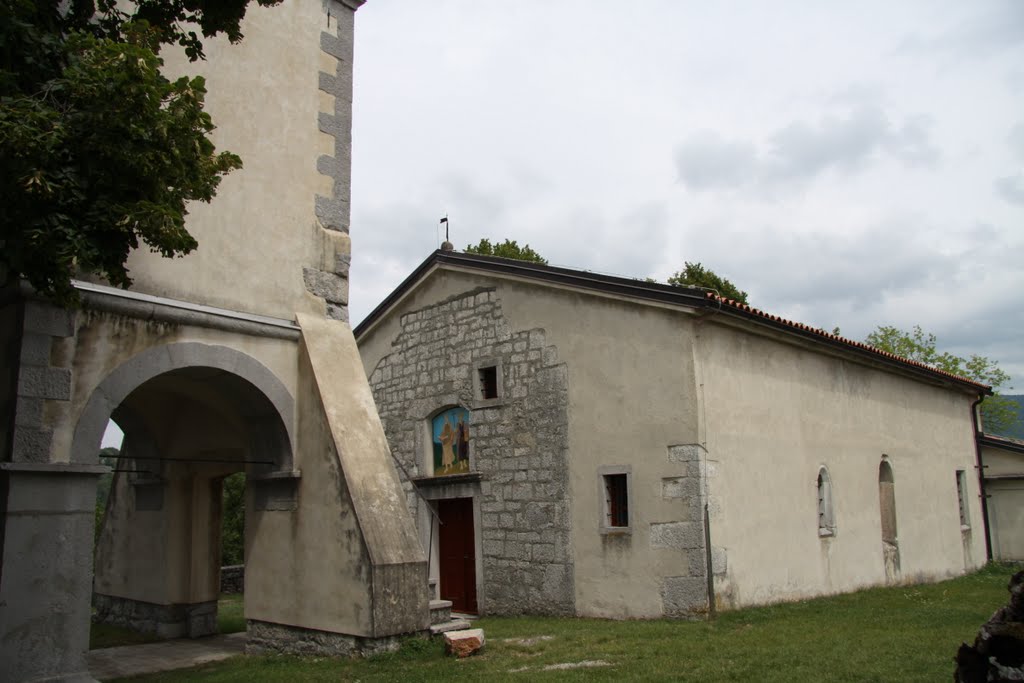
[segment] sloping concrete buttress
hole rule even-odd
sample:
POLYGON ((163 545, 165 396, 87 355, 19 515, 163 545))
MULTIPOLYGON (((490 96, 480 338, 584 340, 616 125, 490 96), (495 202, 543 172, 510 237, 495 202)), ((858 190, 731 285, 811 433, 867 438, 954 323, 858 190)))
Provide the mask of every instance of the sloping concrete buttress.
POLYGON ((299 313, 298 320, 302 333, 301 346, 308 361, 334 448, 334 453, 357 520, 370 565, 371 615, 368 636, 382 637, 398 633, 422 631, 429 627, 426 557, 419 543, 405 497, 374 402, 351 329, 341 322, 299 313))

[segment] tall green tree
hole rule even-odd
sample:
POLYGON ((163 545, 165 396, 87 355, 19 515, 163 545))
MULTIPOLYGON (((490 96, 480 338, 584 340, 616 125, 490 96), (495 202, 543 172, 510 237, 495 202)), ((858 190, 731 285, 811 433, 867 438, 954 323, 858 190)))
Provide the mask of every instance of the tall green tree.
MULTIPOLYGON (((111 471, 100 475, 98 479, 95 509, 94 544, 98 541, 104 520, 107 503, 109 497, 114 475, 111 471)), ((100 449, 99 458, 100 464, 116 469, 120 452, 118 448, 110 447, 100 449)))
MULTIPOLYGON (((229 152, 217 152, 209 136, 215 125, 203 108, 206 91, 202 77, 169 80, 161 72, 160 48, 169 44, 180 45, 192 61, 203 58, 202 38, 224 33, 232 42, 243 38, 238 26, 251 0, 0 0, 0 207, 0 286, 24 277, 41 293, 66 306, 78 300, 70 281, 79 270, 100 275, 114 285, 126 287, 132 283, 124 264, 130 252, 143 244, 166 257, 181 256, 198 246, 184 226, 188 201, 211 201, 223 176, 242 165, 240 158, 229 152)), ((255 0, 261 5, 274 5, 281 0, 255 0)))
POLYGON ((244 564, 245 494, 245 472, 238 472, 224 478, 222 488, 222 513, 223 517, 222 532, 221 565, 226 566, 244 564))
POLYGON ((747 293, 741 290, 727 279, 718 275, 698 262, 696 263, 684 262, 684 269, 676 273, 668 279, 668 284, 679 286, 691 285, 715 290, 722 296, 748 305, 747 293))
POLYGON ((983 428, 987 433, 1002 434, 1012 428, 1017 419, 1014 402, 999 395, 999 390, 1010 381, 1010 375, 998 367, 998 362, 977 354, 966 358, 938 350, 937 339, 934 334, 925 332, 916 324, 909 332, 893 326, 880 326, 865 338, 865 343, 885 351, 991 386, 996 395, 986 398, 981 405, 983 428))
POLYGON ((492 244, 489 239, 484 238, 476 245, 468 245, 465 250, 466 253, 507 258, 533 262, 547 265, 548 261, 527 244, 520 247, 515 240, 506 239, 503 243, 492 244))

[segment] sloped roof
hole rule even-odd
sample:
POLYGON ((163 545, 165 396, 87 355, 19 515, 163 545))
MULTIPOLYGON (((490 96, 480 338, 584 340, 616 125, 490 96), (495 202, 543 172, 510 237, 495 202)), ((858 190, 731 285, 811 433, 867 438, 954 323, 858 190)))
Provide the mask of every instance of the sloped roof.
POLYGON ((1024 453, 1024 440, 985 433, 981 433, 979 440, 982 445, 1020 453, 1024 453))
POLYGON ((886 366, 933 380, 940 380, 980 394, 992 394, 990 386, 881 350, 867 344, 835 335, 827 331, 783 318, 720 295, 714 291, 697 287, 683 287, 510 259, 457 252, 437 250, 425 260, 353 330, 357 340, 371 329, 398 302, 436 268, 447 266, 462 270, 472 270, 627 297, 642 301, 656 302, 721 313, 756 324, 764 325, 785 333, 886 366))

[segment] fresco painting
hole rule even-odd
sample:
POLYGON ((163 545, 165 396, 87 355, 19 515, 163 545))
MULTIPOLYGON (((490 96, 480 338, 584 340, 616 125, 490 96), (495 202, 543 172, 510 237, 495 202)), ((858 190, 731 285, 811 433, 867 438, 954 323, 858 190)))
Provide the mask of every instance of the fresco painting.
POLYGON ((469 453, 468 449, 470 413, 467 409, 456 407, 444 411, 432 419, 432 438, 435 476, 465 473, 469 473, 469 453))

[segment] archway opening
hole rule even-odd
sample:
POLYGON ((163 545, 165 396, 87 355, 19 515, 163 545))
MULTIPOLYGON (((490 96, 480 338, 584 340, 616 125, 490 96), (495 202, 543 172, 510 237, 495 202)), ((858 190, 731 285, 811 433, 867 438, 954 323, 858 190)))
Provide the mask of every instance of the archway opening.
POLYGON ((219 632, 218 613, 224 603, 232 613, 230 630, 245 630, 241 597, 221 598, 221 570, 227 544, 233 559, 245 565, 245 509, 255 503, 247 484, 265 474, 291 468, 290 440, 278 411, 259 388, 237 375, 215 367, 193 366, 168 370, 145 380, 129 392, 112 413, 125 435, 112 479, 106 517, 95 547, 94 620, 158 638, 198 637, 219 632))

